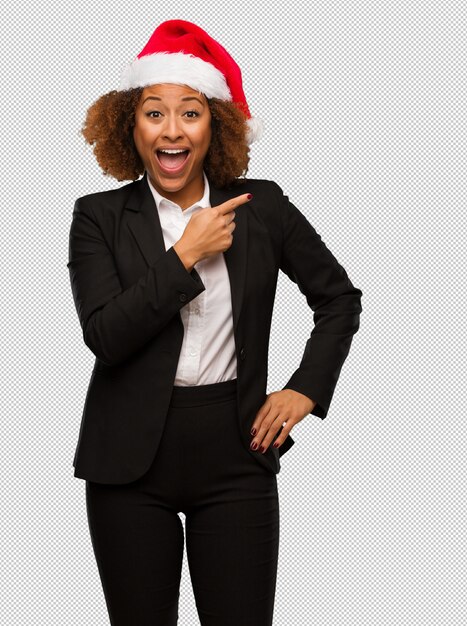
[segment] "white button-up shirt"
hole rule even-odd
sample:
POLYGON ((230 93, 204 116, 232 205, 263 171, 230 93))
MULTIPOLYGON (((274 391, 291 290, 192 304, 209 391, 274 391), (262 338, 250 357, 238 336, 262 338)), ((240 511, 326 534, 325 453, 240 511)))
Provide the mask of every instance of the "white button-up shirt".
MULTIPOLYGON (((188 386, 209 384, 233 379, 237 377, 237 366, 234 338, 230 283, 224 256, 221 252, 197 262, 194 266, 205 286, 205 290, 179 310, 184 327, 184 336, 174 383, 178 386, 188 386)), ((185 210, 175 203, 159 194, 146 175, 149 186, 154 197, 161 224, 166 251, 181 238, 188 222, 195 211, 210 206, 209 195, 209 183, 204 170, 204 193, 202 198, 185 210)))

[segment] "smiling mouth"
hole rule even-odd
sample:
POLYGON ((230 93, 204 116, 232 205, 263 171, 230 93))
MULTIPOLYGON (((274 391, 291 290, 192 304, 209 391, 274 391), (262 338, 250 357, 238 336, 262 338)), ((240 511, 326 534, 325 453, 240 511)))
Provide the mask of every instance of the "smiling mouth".
POLYGON ((189 157, 190 151, 188 150, 174 154, 170 154, 159 150, 155 153, 159 164, 161 168, 165 171, 175 173, 182 169, 189 157))

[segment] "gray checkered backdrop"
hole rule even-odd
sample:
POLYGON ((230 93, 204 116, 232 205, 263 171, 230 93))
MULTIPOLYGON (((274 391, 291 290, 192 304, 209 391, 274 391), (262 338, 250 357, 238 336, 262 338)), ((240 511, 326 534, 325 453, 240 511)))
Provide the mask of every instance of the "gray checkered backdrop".
MULTIPOLYGON (((11 625, 103 626, 109 622, 86 519, 84 481, 74 478, 72 464, 85 395, 94 358, 83 342, 66 268, 73 203, 79 196, 124 185, 104 175, 79 133, 87 107, 100 95, 117 87, 121 68, 139 52, 158 23, 175 18, 195 21, 226 47, 242 68, 245 92, 252 113, 264 120, 264 137, 252 147, 248 177, 275 180, 316 229, 363 293, 361 326, 342 371, 327 419, 308 416, 292 430, 296 445, 284 456, 278 480, 281 510, 280 552, 274 626, 300 626, 304 624, 379 626, 467 623, 465 595, 461 585, 466 576, 464 455, 466 436, 463 409, 465 394, 464 278, 466 182, 466 117, 465 18, 461 2, 291 2, 272 7, 269 3, 240 0, 233 4, 171 2, 171 11, 147 1, 82 4, 66 1, 2 6, 1 114, 2 146, 1 191, 2 380, 1 384, 2 596, 0 622, 11 625)), ((296 285, 280 274, 272 328, 268 392, 280 389, 297 367, 312 326, 312 314, 296 285)), ((180 625, 199 624, 185 555, 180 602, 180 625)))

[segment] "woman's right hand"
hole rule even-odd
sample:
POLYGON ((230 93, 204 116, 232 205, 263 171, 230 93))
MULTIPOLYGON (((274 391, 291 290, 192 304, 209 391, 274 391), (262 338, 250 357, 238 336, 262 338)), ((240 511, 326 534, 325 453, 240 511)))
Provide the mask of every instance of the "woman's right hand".
POLYGON ((251 199, 251 194, 246 193, 231 199, 215 207, 207 207, 195 212, 191 217, 180 240, 173 246, 178 255, 189 272, 198 261, 226 250, 231 246, 233 239, 232 233, 235 228, 235 208, 245 203, 251 199))

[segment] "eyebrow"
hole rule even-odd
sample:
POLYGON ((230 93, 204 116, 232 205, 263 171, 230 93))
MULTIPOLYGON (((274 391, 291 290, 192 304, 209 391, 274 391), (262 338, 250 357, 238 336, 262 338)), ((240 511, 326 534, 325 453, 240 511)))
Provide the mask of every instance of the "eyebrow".
MULTIPOLYGON (((188 96, 181 99, 182 101, 195 100, 199 102, 200 104, 204 106, 204 103, 196 97, 192 96, 188 96)), ((161 101, 161 98, 156 96, 148 96, 144 101, 143 103, 150 99, 161 101)))

